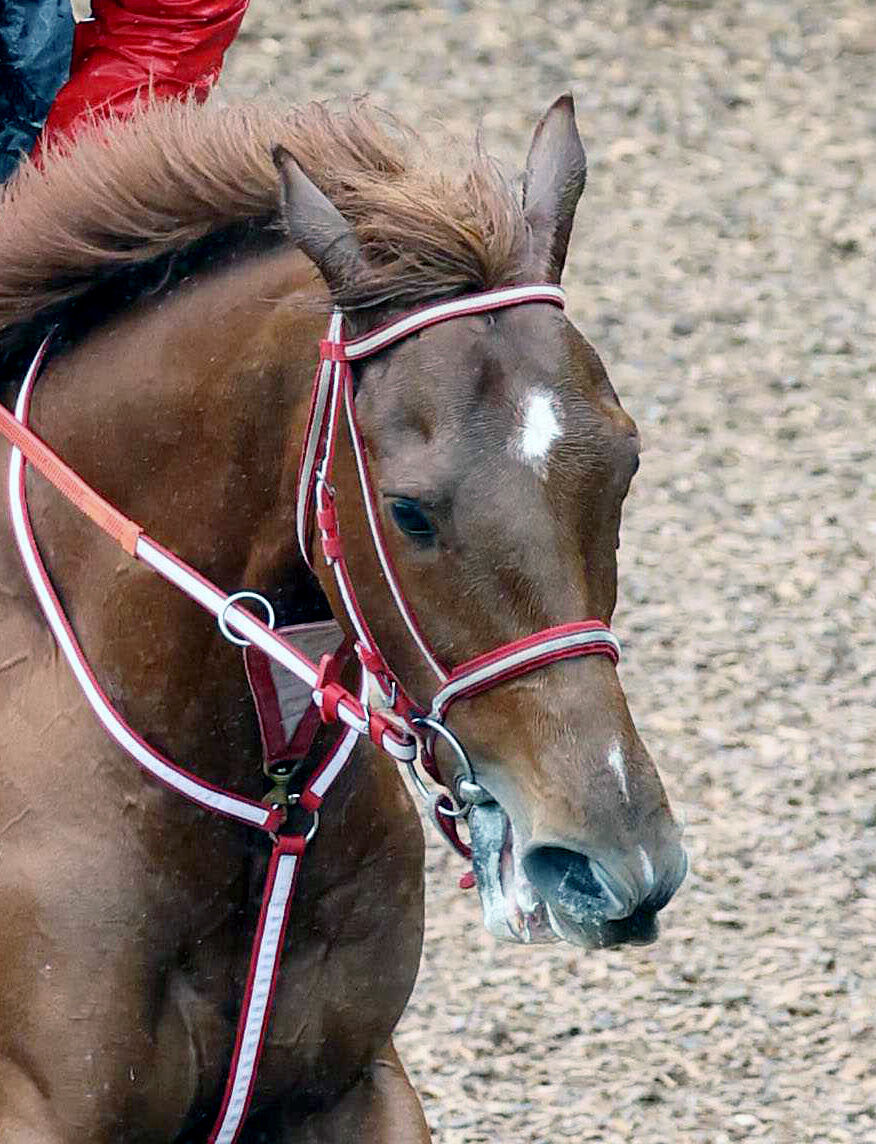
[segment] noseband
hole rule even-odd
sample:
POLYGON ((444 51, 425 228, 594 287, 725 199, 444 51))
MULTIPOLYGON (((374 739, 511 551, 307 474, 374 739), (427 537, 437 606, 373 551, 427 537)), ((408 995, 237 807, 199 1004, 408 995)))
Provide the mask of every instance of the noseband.
POLYGON ((301 858, 318 825, 318 811, 329 788, 347 764, 358 737, 364 735, 396 761, 408 764, 434 822, 461 853, 470 853, 457 833, 456 819, 491 796, 479 785, 465 748, 445 722, 452 705, 560 660, 598 654, 617 662, 620 644, 604 623, 593 619, 544 629, 450 668, 442 664, 430 646, 405 595, 386 546, 355 411, 353 364, 376 354, 412 334, 440 322, 523 304, 565 305, 563 291, 557 286, 538 284, 491 291, 425 307, 355 339, 345 341, 343 312, 335 310, 320 351, 298 481, 296 523, 299 545, 309 564, 309 540, 314 521, 326 563, 330 566, 356 639, 355 650, 363 670, 358 697, 338 682, 344 659, 337 652, 315 663, 273 627, 271 605, 256 593, 241 591, 228 595, 159 543, 91 488, 44 442, 27 427, 30 397, 50 340, 46 338, 27 372, 13 415, 0 405, 0 432, 10 442, 9 494, 12 529, 26 570, 46 619, 88 702, 109 735, 146 773, 202 808, 266 832, 273 844, 229 1075, 220 1111, 208 1144, 235 1144, 244 1123, 252 1095, 301 858), (234 643, 248 643, 305 684, 324 723, 338 723, 343 730, 295 794, 278 783, 262 803, 213 786, 159 753, 129 726, 99 684, 56 595, 33 533, 26 497, 25 461, 31 463, 76 507, 126 550, 217 618, 222 633, 234 643), (409 633, 436 678, 437 686, 427 707, 417 705, 382 655, 360 606, 345 557, 331 478, 341 417, 347 422, 372 540, 395 605, 409 633), (430 777, 441 783, 433 753, 437 738, 445 740, 454 759, 453 798, 439 788, 434 794, 414 767, 418 756, 430 777), (310 815, 307 829, 295 834, 287 826, 287 809, 296 803, 310 815), (263 602, 270 622, 266 624, 238 604, 246 596, 263 602), (370 702, 368 680, 374 680, 383 700, 377 708, 370 702))

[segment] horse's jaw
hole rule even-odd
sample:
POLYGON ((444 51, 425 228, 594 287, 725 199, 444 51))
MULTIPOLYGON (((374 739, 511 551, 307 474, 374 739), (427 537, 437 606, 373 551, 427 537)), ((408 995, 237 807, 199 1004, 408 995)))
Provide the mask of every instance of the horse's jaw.
POLYGON ((526 876, 522 863, 523 848, 506 813, 498 803, 491 802, 472 807, 469 819, 473 865, 482 906, 485 926, 490 934, 500 940, 522 943, 547 943, 565 937, 554 925, 548 905, 526 876))

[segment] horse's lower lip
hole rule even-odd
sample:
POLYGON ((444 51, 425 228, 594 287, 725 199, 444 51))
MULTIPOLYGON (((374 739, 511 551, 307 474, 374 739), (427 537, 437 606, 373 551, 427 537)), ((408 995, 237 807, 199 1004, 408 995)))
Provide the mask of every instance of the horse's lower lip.
POLYGON ((659 931, 659 924, 655 912, 641 909, 626 919, 584 923, 557 913, 548 906, 548 911, 554 931, 563 939, 575 945, 590 949, 604 949, 627 945, 648 945, 656 941, 659 931))
POLYGON ((513 833, 508 816, 497 802, 473 806, 469 822, 472 843, 473 863, 487 930, 497 939, 525 943, 555 941, 557 936, 549 920, 546 904, 526 880, 520 878, 515 853, 513 833))

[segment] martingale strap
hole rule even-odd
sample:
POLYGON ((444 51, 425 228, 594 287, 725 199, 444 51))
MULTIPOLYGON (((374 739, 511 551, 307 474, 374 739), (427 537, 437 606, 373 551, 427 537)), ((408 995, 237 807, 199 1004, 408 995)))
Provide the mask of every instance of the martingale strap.
POLYGON ((306 843, 303 837, 280 835, 273 848, 265 883, 256 934, 254 938, 243 1003, 237 1029, 234 1050, 219 1115, 207 1144, 234 1144, 244 1124, 254 1090, 258 1064, 262 1051, 275 991, 291 904, 306 843))

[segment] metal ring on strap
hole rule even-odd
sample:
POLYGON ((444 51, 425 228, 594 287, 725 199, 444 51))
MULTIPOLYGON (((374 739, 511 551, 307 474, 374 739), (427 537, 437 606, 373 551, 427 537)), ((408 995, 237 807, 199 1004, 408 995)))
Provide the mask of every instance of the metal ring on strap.
MULTIPOLYGON (((305 843, 310 843, 316 835, 319 827, 320 820, 319 811, 316 809, 309 811, 312 817, 311 825, 304 837, 305 843)), ((288 798, 288 805, 293 806, 298 804, 301 796, 297 793, 291 793, 288 798)))
POLYGON ((264 607, 266 614, 265 623, 270 629, 274 628, 276 619, 273 607, 265 597, 255 591, 243 590, 230 595, 226 600, 217 617, 217 621, 220 632, 229 642, 242 647, 249 646, 250 641, 232 634, 228 626, 226 616, 227 610, 240 599, 253 599, 264 607))
POLYGON ((437 734, 447 742, 457 759, 462 764, 463 774, 455 778, 453 793, 456 800, 460 805, 456 810, 448 810, 444 807, 438 806, 438 812, 450 818, 463 818, 468 815, 473 805, 493 799, 476 781, 468 755, 459 739, 442 722, 429 716, 412 716, 411 721, 413 725, 430 729, 432 741, 437 734))

